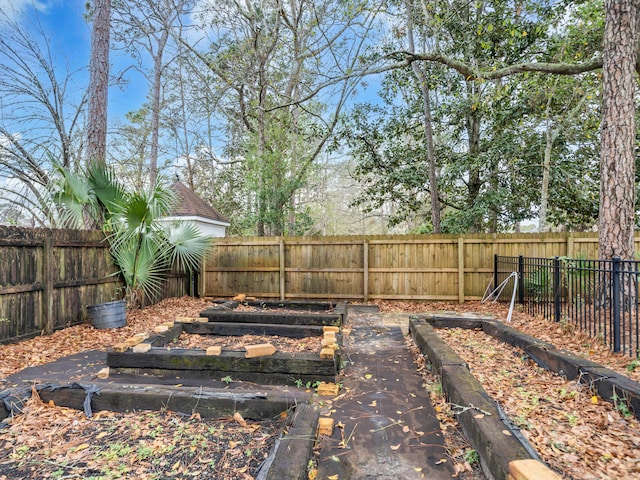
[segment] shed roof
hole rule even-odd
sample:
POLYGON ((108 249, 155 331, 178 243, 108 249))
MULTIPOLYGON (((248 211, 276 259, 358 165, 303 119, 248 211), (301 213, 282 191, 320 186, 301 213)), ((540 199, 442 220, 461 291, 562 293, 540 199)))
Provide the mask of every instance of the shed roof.
POLYGON ((177 179, 172 186, 178 197, 178 202, 168 214, 172 217, 200 217, 218 222, 229 224, 229 220, 214 208, 197 195, 188 187, 177 179))

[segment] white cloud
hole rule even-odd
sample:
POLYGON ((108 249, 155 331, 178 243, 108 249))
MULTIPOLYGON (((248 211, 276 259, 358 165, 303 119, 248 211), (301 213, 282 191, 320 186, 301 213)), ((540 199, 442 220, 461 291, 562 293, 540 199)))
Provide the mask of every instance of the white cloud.
POLYGON ((7 17, 10 20, 17 20, 22 13, 29 8, 33 8, 39 11, 46 12, 50 6, 56 2, 56 0, 0 0, 0 11, 3 17, 7 17))

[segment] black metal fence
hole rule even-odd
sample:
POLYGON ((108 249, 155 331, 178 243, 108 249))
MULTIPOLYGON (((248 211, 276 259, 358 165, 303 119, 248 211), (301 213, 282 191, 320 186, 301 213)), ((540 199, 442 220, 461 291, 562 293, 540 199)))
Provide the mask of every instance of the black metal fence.
POLYGON ((559 257, 552 258, 506 257, 496 255, 494 259, 494 274, 493 285, 497 290, 499 300, 510 300, 515 283, 516 301, 524 306, 527 312, 534 315, 542 315, 557 322, 571 323, 590 336, 602 339, 615 352, 621 352, 636 357, 640 352, 640 339, 638 289, 639 262, 622 260, 615 257, 611 260, 594 260, 559 257))

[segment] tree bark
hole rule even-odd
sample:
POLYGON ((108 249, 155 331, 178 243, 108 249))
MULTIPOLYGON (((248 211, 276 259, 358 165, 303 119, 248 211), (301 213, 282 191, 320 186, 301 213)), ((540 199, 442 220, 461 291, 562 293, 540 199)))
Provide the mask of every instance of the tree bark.
POLYGON ((111 0, 95 0, 91 41, 89 95, 89 106, 87 130, 86 160, 106 163, 107 109, 108 105, 110 20, 111 0))
MULTIPOLYGON (((414 75, 420 84, 423 103, 423 122, 425 133, 425 141, 427 160, 430 197, 432 229, 434 234, 441 234, 440 204, 436 162, 435 158, 430 97, 427 75, 416 61, 411 64, 414 75)), ((408 8, 407 36, 410 50, 415 51, 413 31, 412 11, 408 8)))
POLYGON ((634 97, 638 8, 636 0, 605 0, 605 22, 604 45, 602 128, 601 143, 599 233, 599 258, 606 260, 618 255, 623 259, 634 259, 635 193, 635 101, 634 97))
POLYGON ((164 66, 163 61, 164 50, 167 44, 169 37, 169 26, 165 26, 157 41, 156 53, 154 57, 153 77, 151 107, 151 133, 149 177, 150 177, 150 185, 154 184, 156 180, 158 172, 157 161, 158 161, 159 143, 160 115, 161 112, 162 76, 164 66))
MULTIPOLYGON (((468 154, 472 164, 468 173, 469 177, 467 183, 468 196, 466 201, 468 209, 473 210, 479 197, 483 182, 481 178, 481 172, 474 158, 480 153, 480 127, 481 121, 476 110, 472 110, 467 113, 465 122, 468 140, 468 154)), ((469 227, 471 234, 482 231, 483 218, 478 216, 469 227)), ((474 94, 471 85, 467 83, 467 94, 470 96, 474 94)))

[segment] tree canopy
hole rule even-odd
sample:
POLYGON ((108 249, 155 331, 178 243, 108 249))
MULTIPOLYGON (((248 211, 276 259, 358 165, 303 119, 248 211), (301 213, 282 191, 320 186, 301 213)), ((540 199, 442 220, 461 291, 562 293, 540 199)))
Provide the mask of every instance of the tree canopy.
MULTIPOLYGON (((131 65, 148 79, 148 103, 132 109, 125 118, 111 119, 106 160, 118 166, 123 178, 140 187, 152 185, 157 172, 176 174, 233 221, 229 233, 267 235, 325 233, 327 211, 339 211, 347 219, 331 233, 354 233, 369 215, 379 231, 420 232, 517 231, 526 220, 537 219, 540 229, 598 229, 602 232, 621 218, 606 218, 623 207, 627 240, 635 222, 635 122, 635 92, 638 51, 636 2, 521 0, 441 0, 374 3, 361 0, 235 2, 167 0, 159 10, 146 0, 112 3, 112 49, 131 52, 131 65), (609 195, 622 180, 632 178, 624 193, 627 204, 616 204, 609 195), (626 121, 622 140, 610 135, 618 123, 607 117, 626 121), (624 169, 610 169, 624 144, 624 169), (629 102, 623 106, 607 102, 621 96, 629 102), (623 83, 609 84, 611 78, 625 78, 623 83)), ((30 43, 18 24, 5 23, 0 33, 6 47, 0 65, 14 81, 3 85, 0 160, 6 180, 23 186, 0 207, 5 221, 24 221, 30 214, 16 214, 20 194, 31 199, 32 210, 37 210, 37 193, 48 180, 48 161, 41 162, 43 144, 15 126, 36 118, 14 114, 8 124, 5 106, 32 97, 34 106, 52 119, 37 116, 42 125, 50 125, 47 148, 59 163, 79 166, 76 155, 88 147, 83 144, 85 97, 69 96, 64 88, 72 74, 60 79, 55 59, 46 53, 46 41, 30 43), (48 106, 50 95, 38 95, 39 68, 54 82, 55 105, 76 104, 78 113, 71 120, 48 106), (17 50, 20 46, 35 51, 30 58, 17 50)), ((112 73, 112 83, 121 83, 128 70, 126 66, 112 73)), ((630 253, 616 248, 602 255, 630 253)))

